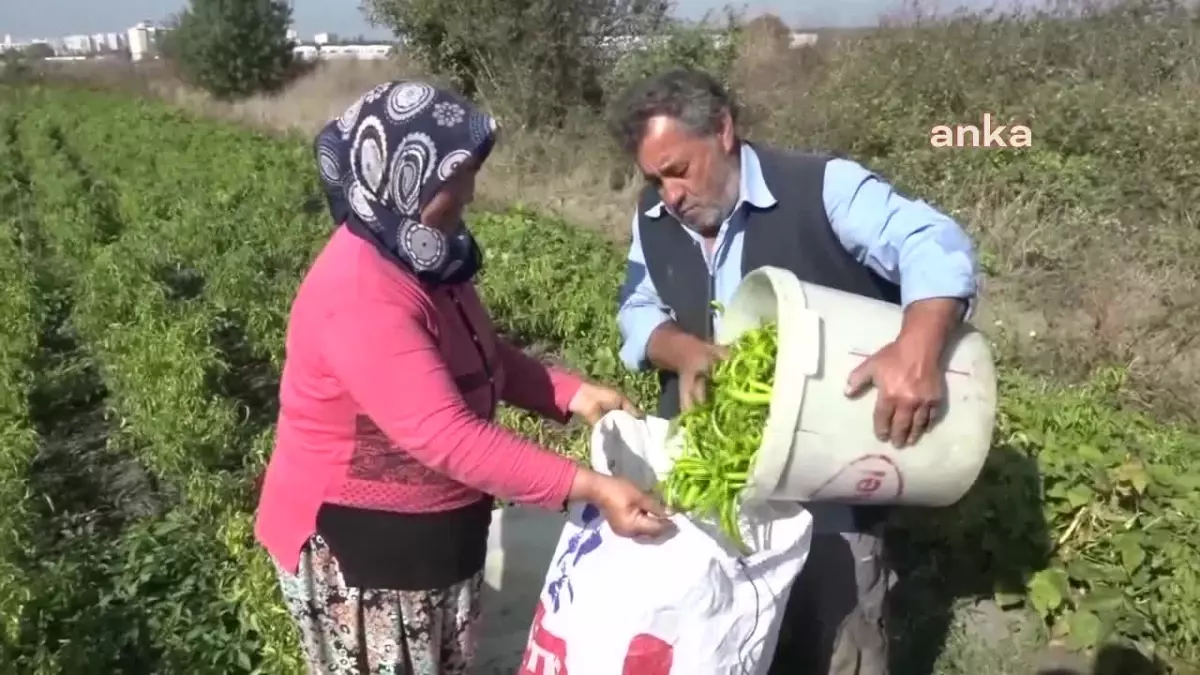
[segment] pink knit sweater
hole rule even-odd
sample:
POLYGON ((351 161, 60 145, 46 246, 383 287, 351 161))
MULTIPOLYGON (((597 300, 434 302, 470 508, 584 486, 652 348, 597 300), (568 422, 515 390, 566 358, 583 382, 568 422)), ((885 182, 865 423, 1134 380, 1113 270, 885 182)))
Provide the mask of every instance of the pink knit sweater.
POLYGON ((403 513, 449 511, 478 501, 485 493, 522 503, 557 508, 566 498, 576 472, 575 463, 520 437, 491 421, 498 399, 562 422, 569 416, 566 407, 582 381, 570 374, 546 367, 497 336, 472 283, 434 290, 383 258, 372 246, 340 227, 311 267, 295 298, 288 327, 276 445, 265 474, 255 529, 257 538, 283 568, 295 571, 303 544, 315 532, 317 511, 324 502, 403 513))

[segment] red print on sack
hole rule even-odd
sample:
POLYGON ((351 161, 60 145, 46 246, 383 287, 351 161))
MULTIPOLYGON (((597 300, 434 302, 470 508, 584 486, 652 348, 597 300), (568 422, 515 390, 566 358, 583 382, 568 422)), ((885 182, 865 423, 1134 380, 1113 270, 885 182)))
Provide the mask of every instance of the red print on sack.
POLYGON ((623 664, 622 675, 670 675, 673 659, 673 649, 671 645, 652 635, 642 633, 632 639, 623 664))
MULTIPOLYGON (((523 675, 569 675, 566 665, 567 657, 567 643, 544 628, 543 619, 545 612, 544 605, 539 602, 535 614, 530 636, 519 673, 523 675)), ((673 662, 673 647, 659 638, 649 634, 638 634, 631 640, 624 659, 621 675, 670 675, 673 662)))
POLYGON ((520 671, 521 675, 569 675, 566 667, 567 649, 566 642, 552 634, 543 627, 543 618, 545 611, 543 603, 539 602, 535 614, 530 636, 520 671))

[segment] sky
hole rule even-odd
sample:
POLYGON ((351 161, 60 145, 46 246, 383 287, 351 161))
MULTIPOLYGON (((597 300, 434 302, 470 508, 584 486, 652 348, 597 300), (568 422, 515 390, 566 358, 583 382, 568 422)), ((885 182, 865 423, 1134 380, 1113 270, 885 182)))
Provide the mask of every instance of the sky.
MULTIPOLYGON (((185 0, 39 0, 32 2, 17 0, 0 0, 0 41, 5 34, 12 34, 13 40, 104 32, 120 32, 143 20, 158 21, 177 11, 185 5, 185 0)), ((833 27, 874 25, 882 14, 892 13, 903 6, 902 0, 721 0, 676 0, 676 14, 685 18, 700 18, 706 11, 717 10, 728 4, 752 14, 772 11, 791 25, 833 27)), ((373 38, 387 38, 391 35, 384 29, 371 27, 359 9, 360 0, 294 0, 294 27, 303 38, 322 32, 329 32, 347 36, 364 35, 373 38)), ((939 10, 948 10, 960 5, 978 9, 993 4, 987 0, 939 0, 939 10)))

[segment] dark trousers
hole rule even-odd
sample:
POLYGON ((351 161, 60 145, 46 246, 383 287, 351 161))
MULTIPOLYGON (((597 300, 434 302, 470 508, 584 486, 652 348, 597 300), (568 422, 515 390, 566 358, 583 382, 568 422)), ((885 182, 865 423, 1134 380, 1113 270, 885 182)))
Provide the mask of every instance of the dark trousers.
POLYGON ((808 559, 793 587, 784 613, 777 648, 768 675, 888 675, 888 640, 884 625, 885 602, 893 580, 883 554, 882 526, 867 533, 840 533, 815 530, 808 559))

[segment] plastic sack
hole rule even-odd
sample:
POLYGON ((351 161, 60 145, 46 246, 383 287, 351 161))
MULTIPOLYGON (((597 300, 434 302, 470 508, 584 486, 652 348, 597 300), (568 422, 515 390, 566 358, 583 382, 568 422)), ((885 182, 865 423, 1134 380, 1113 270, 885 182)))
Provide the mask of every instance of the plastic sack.
MULTIPOLYGON (((518 674, 522 675, 760 675, 766 673, 776 645, 782 612, 794 581, 806 561, 811 543, 812 517, 800 504, 754 504, 752 513, 742 514, 742 533, 753 554, 740 558, 714 524, 702 524, 680 514, 671 517, 678 530, 653 543, 616 536, 593 505, 572 503, 548 572, 518 674)), ((611 412, 594 427, 591 447, 593 468, 611 475, 624 475, 648 490, 671 466, 671 451, 665 447, 667 421, 655 418, 638 419, 624 412, 611 412)))

